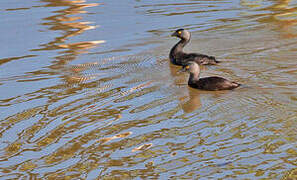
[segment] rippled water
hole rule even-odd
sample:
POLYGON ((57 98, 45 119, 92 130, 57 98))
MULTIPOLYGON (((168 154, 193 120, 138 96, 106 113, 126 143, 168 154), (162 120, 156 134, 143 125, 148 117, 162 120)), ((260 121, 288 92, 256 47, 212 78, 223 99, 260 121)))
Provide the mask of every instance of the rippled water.
POLYGON ((105 1, 61 0, 19 1, 4 0, 0 1, 0 93, 0 179, 146 179, 297 179, 297 47, 297 2, 292 0, 260 0, 200 1, 192 0, 172 1, 111 0, 105 1), (176 73, 179 68, 169 64, 168 51, 178 40, 168 36, 177 28, 188 28, 192 33, 192 40, 186 51, 207 53, 224 62, 217 66, 202 67, 202 76, 218 75, 242 83, 243 87, 233 91, 211 92, 195 90, 187 87, 187 75, 176 73))

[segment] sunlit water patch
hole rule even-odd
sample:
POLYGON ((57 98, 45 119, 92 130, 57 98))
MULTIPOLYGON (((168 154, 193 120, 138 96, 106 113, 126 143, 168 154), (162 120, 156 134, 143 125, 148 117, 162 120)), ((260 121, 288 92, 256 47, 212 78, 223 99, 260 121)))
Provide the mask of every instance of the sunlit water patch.
POLYGON ((145 1, 121 2, 113 0, 100 2, 90 1, 44 1, 31 3, 1 2, 1 23, 10 25, 0 28, 3 39, 0 44, 2 51, 0 59, 0 125, 0 178, 5 179, 113 179, 183 179, 282 179, 296 179, 297 115, 296 13, 296 1, 235 1, 145 1), (214 76, 221 76, 243 84, 240 88, 231 91, 213 92, 201 91, 187 87, 188 75, 177 71, 181 68, 170 64, 168 58, 168 51, 178 40, 169 36, 176 28, 188 28, 192 33, 192 40, 186 48, 187 52, 200 52, 216 56, 222 63, 215 66, 202 66, 201 77, 214 76))

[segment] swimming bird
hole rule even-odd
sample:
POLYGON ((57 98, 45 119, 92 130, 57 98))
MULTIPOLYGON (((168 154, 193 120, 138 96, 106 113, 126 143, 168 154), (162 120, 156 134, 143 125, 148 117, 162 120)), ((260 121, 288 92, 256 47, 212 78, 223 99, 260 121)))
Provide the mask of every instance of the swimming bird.
POLYGON ((177 65, 186 65, 186 63, 190 61, 194 61, 198 63, 198 64, 209 65, 213 65, 219 63, 214 56, 210 56, 202 54, 194 53, 185 53, 183 50, 184 47, 189 43, 191 36, 190 32, 184 29, 177 29, 171 36, 177 37, 181 39, 171 50, 169 56, 171 63, 177 65))
POLYGON ((188 85, 193 88, 204 90, 214 91, 221 90, 230 90, 239 87, 241 84, 234 82, 232 82, 224 78, 213 76, 215 77, 210 77, 200 78, 200 69, 199 65, 195 62, 191 61, 193 62, 188 62, 186 66, 184 66, 182 70, 190 73, 190 76, 188 81, 188 85))

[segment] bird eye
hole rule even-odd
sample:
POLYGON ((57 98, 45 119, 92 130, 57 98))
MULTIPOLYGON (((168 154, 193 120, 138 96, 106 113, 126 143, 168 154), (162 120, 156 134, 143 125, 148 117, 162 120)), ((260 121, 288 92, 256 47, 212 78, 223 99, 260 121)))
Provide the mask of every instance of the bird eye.
POLYGON ((186 69, 189 69, 190 67, 188 65, 184 68, 186 69))
POLYGON ((181 34, 183 32, 179 31, 178 30, 178 34, 181 34))

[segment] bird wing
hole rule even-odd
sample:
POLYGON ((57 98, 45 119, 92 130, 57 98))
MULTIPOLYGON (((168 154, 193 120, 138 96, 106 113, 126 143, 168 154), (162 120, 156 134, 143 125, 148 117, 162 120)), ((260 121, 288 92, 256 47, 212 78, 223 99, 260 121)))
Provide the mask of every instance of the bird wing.
POLYGON ((199 79, 198 83, 201 88, 207 90, 224 90, 231 89, 235 88, 239 86, 239 84, 237 83, 232 82, 224 78, 220 77, 219 77, 213 76, 215 77, 208 77, 199 79))
POLYGON ((193 61, 197 62, 199 64, 215 64, 219 62, 217 61, 216 61, 215 57, 202 54, 196 53, 188 53, 190 54, 185 54, 184 62, 193 61))

